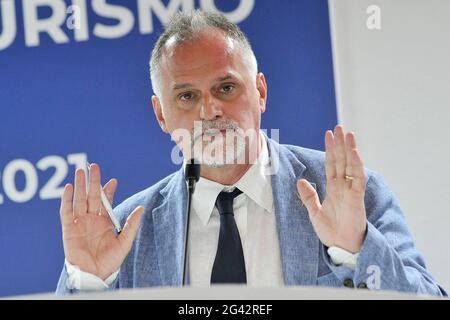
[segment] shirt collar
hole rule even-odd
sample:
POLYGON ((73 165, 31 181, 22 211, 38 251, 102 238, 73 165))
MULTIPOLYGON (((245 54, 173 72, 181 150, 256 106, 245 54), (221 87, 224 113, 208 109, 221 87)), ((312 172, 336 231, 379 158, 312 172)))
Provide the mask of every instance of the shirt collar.
POLYGON ((192 200, 192 205, 196 213, 204 225, 206 226, 213 211, 216 199, 219 193, 225 189, 230 189, 230 187, 237 187, 247 196, 251 199, 258 205, 270 213, 274 213, 273 199, 271 183, 271 176, 264 171, 269 159, 266 138, 262 132, 260 135, 262 143, 262 147, 261 152, 256 161, 241 178, 238 182, 232 186, 226 186, 221 184, 201 177, 196 185, 192 200))

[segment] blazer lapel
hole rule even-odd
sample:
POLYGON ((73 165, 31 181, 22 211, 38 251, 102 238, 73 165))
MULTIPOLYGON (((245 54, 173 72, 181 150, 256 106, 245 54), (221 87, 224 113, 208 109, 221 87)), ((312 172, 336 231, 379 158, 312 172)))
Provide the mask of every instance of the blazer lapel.
MULTIPOLYGON (((316 285, 318 270, 319 247, 320 243, 311 224, 306 207, 302 207, 301 203, 297 196, 296 182, 305 175, 307 169, 290 150, 272 140, 267 139, 273 173, 272 178, 272 183, 273 195, 282 262, 285 285, 316 285)), ((314 183, 310 181, 313 185, 315 187, 314 183)))
POLYGON ((187 198, 187 190, 184 178, 184 172, 182 167, 160 192, 164 199, 161 205, 152 211, 153 218, 154 236, 157 249, 158 263, 161 272, 162 286, 182 286, 183 261, 184 255, 184 243, 186 216, 187 198))

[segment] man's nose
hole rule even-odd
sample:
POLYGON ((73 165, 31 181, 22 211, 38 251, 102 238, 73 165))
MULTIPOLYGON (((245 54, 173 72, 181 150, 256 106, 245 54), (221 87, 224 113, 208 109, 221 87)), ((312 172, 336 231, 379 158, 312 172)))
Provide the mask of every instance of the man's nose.
POLYGON ((223 116, 222 107, 222 106, 221 102, 212 95, 208 93, 206 94, 205 94, 202 100, 202 104, 200 110, 200 118, 203 120, 214 120, 223 116))

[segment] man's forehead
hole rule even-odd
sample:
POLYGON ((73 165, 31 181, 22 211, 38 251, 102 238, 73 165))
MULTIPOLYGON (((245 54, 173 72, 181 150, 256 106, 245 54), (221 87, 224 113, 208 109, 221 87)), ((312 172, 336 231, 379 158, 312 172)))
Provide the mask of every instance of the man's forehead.
MULTIPOLYGON (((194 80, 186 78, 186 80, 185 80, 181 77, 177 79, 174 78, 169 80, 169 86, 171 90, 178 90, 196 86, 198 84, 197 83, 194 78, 194 80)), ((233 80, 235 79, 237 80, 241 78, 239 74, 238 74, 234 71, 230 70, 230 71, 223 73, 219 73, 218 72, 219 76, 212 78, 212 82, 221 82, 229 80, 233 80)), ((210 80, 205 77, 200 80, 206 80, 206 81, 210 80)))
POLYGON ((164 50, 161 62, 163 76, 171 89, 175 86, 179 87, 181 84, 190 83, 196 79, 202 80, 219 81, 226 78, 241 78, 239 72, 240 68, 241 52, 236 50, 236 44, 223 35, 222 41, 214 41, 215 37, 210 37, 205 35, 203 39, 196 39, 187 44, 183 43, 164 50))
POLYGON ((164 46, 163 51, 168 52, 175 50, 179 47, 183 48, 191 44, 191 45, 195 46, 202 45, 213 45, 230 49, 234 48, 236 45, 236 40, 232 38, 223 31, 215 28, 208 28, 196 34, 189 37, 188 39, 180 41, 177 35, 172 35, 166 42, 164 46))

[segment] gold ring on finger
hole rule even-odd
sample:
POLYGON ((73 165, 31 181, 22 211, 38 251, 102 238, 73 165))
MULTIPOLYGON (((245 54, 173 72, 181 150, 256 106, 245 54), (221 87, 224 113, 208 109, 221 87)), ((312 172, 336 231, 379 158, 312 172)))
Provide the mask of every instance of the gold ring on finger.
POLYGON ((301 202, 301 207, 304 207, 305 206, 302 200, 301 199, 301 198, 298 192, 296 193, 298 200, 299 198, 300 204, 301 202))

